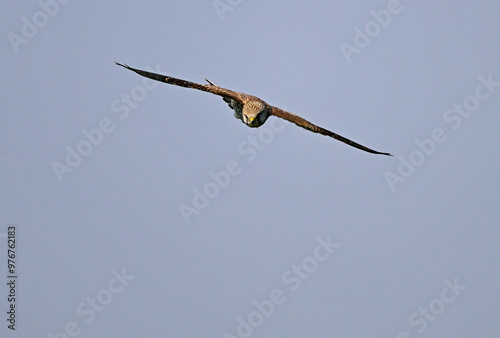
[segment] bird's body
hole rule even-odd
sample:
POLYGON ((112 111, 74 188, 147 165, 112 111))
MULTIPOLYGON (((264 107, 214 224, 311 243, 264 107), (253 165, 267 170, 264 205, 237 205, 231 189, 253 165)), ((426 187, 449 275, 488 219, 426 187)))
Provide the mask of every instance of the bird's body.
POLYGON ((124 64, 116 63, 118 65, 135 72, 145 77, 162 82, 178 86, 209 92, 222 97, 225 102, 228 103, 229 107, 235 111, 234 116, 250 127, 258 127, 264 124, 269 116, 276 116, 289 121, 307 130, 327 136, 331 137, 359 149, 375 154, 380 154, 392 156, 390 153, 379 152, 352 141, 337 134, 313 124, 299 116, 270 105, 258 97, 234 91, 220 87, 207 80, 208 84, 200 84, 168 76, 135 69, 124 64))
POLYGON ((269 108, 267 104, 263 101, 255 97, 250 97, 250 100, 246 103, 243 104, 239 102, 233 100, 230 104, 235 112, 235 118, 239 119, 249 127, 259 127, 264 124, 269 116, 269 108))

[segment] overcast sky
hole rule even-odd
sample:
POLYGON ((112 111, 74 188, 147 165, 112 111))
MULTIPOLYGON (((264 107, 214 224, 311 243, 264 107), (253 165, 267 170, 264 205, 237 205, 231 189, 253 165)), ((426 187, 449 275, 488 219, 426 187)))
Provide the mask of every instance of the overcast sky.
POLYGON ((275 2, 261 0, 131 1, 92 1, 45 0, 1 3, 1 11, 0 190, 0 337, 495 337, 500 331, 499 253, 500 85, 500 3, 496 1, 297 1, 275 2), (201 83, 204 77, 223 87, 251 94, 373 149, 393 153, 394 157, 370 154, 273 117, 256 130, 239 122, 219 96, 150 81, 115 65, 114 61, 201 83), (12 239, 13 273, 7 270, 9 235, 12 239))

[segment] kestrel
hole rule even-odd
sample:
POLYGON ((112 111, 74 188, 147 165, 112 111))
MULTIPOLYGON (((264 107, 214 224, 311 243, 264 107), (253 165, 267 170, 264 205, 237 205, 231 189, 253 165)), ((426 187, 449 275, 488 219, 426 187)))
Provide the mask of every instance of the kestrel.
POLYGON ((228 103, 229 107, 235 111, 234 116, 245 124, 250 127, 258 127, 264 124, 269 116, 275 116, 284 119, 312 132, 328 136, 354 147, 370 153, 392 156, 390 153, 380 152, 374 150, 357 143, 337 134, 313 124, 299 116, 268 104, 260 98, 247 94, 226 89, 218 86, 206 79, 209 84, 200 84, 168 76, 135 69, 127 65, 114 62, 118 65, 135 72, 142 76, 158 81, 178 86, 195 89, 215 94, 221 96, 226 103, 228 103))

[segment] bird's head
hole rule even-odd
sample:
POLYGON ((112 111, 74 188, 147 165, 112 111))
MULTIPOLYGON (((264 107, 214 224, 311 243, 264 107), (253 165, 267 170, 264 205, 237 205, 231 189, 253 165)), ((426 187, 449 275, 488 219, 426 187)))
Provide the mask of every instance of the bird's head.
POLYGON ((265 103, 258 101, 251 101, 243 104, 242 115, 242 120, 247 126, 252 127, 258 127, 265 123, 269 115, 268 107, 265 103))

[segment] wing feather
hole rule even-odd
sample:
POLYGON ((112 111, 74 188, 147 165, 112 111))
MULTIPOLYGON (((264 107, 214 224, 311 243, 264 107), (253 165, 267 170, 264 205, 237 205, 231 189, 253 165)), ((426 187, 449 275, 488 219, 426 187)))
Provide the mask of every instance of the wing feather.
POLYGON ((243 102, 245 96, 241 93, 235 92, 231 90, 219 87, 210 82, 208 85, 204 85, 180 79, 168 76, 150 72, 133 68, 125 64, 121 64, 117 62, 114 63, 129 70, 133 71, 142 76, 158 81, 178 86, 195 89, 203 91, 212 93, 216 95, 222 96, 224 98, 230 98, 238 101, 243 102))
POLYGON ((270 114, 278 117, 293 123, 300 127, 316 133, 331 137, 337 140, 345 143, 351 146, 370 153, 391 156, 394 156, 389 153, 379 152, 374 150, 355 142, 335 133, 328 130, 320 127, 297 115, 293 114, 289 112, 276 107, 271 107, 270 114))

